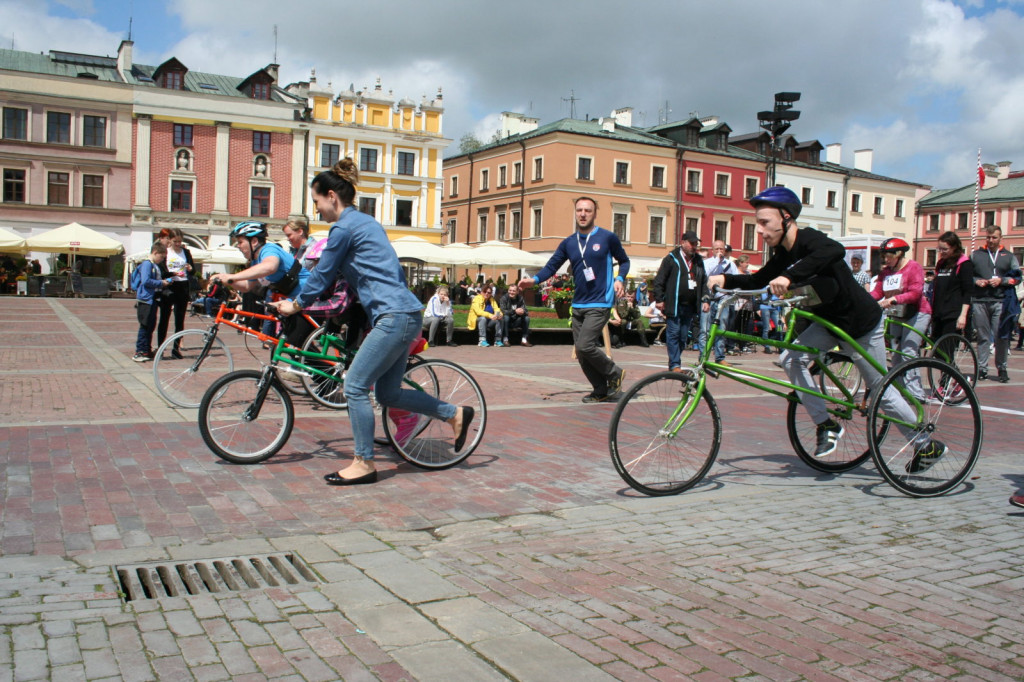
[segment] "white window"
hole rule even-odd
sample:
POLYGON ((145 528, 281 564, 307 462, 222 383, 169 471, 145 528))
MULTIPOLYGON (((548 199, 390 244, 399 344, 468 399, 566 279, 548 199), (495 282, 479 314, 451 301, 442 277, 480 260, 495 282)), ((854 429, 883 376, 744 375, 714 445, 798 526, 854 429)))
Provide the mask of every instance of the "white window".
POLYGON ((666 181, 666 167, 659 165, 652 165, 651 174, 651 188, 664 188, 666 181))
POLYGON ((702 184, 702 171, 698 170, 691 170, 687 170, 686 191, 692 193, 700 193, 702 184))
POLYGON ((589 181, 593 180, 593 157, 587 157, 579 156, 577 159, 577 180, 589 181))
POLYGON ((726 197, 730 196, 730 184, 731 178, 730 174, 716 173, 715 178, 715 192, 716 196, 721 196, 726 197))
POLYGON ((522 228, 522 219, 521 212, 517 211, 512 211, 512 234, 511 236, 513 240, 518 240, 521 238, 522 228))
POLYGON ((498 168, 498 179, 497 188, 504 188, 507 184, 507 165, 500 165, 498 168))
POLYGON ((506 238, 506 213, 497 213, 497 239, 503 242, 506 238))
POLYGON ((531 228, 531 237, 542 237, 542 207, 533 207, 532 211, 531 228))
POLYGON ((877 216, 883 216, 883 205, 884 199, 880 196, 875 196, 874 199, 873 210, 873 214, 877 216))
POLYGON ((897 199, 895 205, 895 217, 900 218, 905 218, 904 211, 905 213, 904 203, 904 199, 897 199))
POLYGON ((487 191, 489 187, 489 169, 481 169, 480 174, 480 191, 487 191))
POLYGON ((522 167, 522 162, 515 162, 513 165, 513 184, 521 184, 523 180, 522 167))
POLYGON ((801 194, 801 201, 803 205, 811 205, 813 201, 812 187, 802 187, 801 194))
POLYGON ((487 241, 487 214, 480 214, 478 217, 478 241, 483 242, 487 241))
POLYGON ((450 197, 458 197, 458 176, 452 176, 450 179, 450 197))
POLYGON ((613 230, 615 234, 620 240, 622 242, 628 242, 628 231, 629 213, 614 212, 613 215, 613 230))
POLYGON ((615 161, 614 183, 617 184, 628 185, 630 182, 630 166, 629 162, 621 161, 615 161))
POLYGON ((744 198, 747 199, 751 198, 758 193, 759 181, 757 177, 746 177, 744 183, 744 198))
POLYGON ((541 155, 540 157, 535 157, 533 161, 534 170, 533 179, 535 181, 543 180, 544 159, 541 155))
POLYGON ((652 244, 664 244, 664 216, 658 215, 652 215, 650 218, 649 237, 648 241, 652 244))

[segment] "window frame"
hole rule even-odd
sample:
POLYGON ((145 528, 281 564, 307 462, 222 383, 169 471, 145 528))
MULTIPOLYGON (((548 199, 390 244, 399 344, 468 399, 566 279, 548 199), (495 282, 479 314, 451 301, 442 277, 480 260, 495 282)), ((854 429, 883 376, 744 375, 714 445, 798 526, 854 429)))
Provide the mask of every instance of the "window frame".
POLYGON ((595 182, 594 161, 594 156, 576 155, 576 180, 584 182, 595 182), (585 178, 582 174, 584 164, 585 164, 587 173, 585 178))
POLYGON ((453 198, 458 196, 459 175, 452 175, 449 180, 449 196, 453 198))
POLYGON ((478 228, 477 241, 481 243, 487 241, 487 231, 488 227, 487 222, 488 215, 486 212, 478 213, 478 228))
POLYGON ((931 232, 937 232, 940 230, 941 218, 940 214, 936 213, 927 216, 928 220, 926 231, 931 232))
POLYGON ((715 196, 720 197, 727 198, 731 197, 731 173, 719 172, 715 171, 715 196), (724 193, 722 189, 723 180, 724 182, 724 193))
POLYGON ((399 227, 411 227, 415 224, 416 210, 416 204, 415 200, 395 197, 393 207, 394 226, 399 227), (408 204, 408 223, 399 222, 400 204, 408 204))
POLYGON ((895 201, 894 217, 900 219, 905 219, 905 200, 898 198, 895 201))
POLYGON ((744 222, 743 226, 742 243, 742 247, 744 251, 754 251, 756 246, 756 224, 744 222))
POLYGON ((479 176, 479 191, 484 192, 489 190, 489 168, 481 168, 479 176))
POLYGON ((341 145, 333 142, 321 142, 320 149, 320 167, 327 168, 332 168, 341 157, 341 145), (334 153, 332 161, 326 154, 328 148, 333 148, 335 153, 334 153))
POLYGON ((873 198, 873 211, 872 215, 879 217, 884 217, 884 196, 875 195, 873 198))
POLYGON ((651 169, 650 185, 652 189, 665 189, 667 180, 667 166, 659 164, 652 164, 651 169), (660 178, 655 176, 659 175, 658 171, 660 171, 660 178))
POLYGON ((851 193, 851 202, 850 213, 862 213, 861 206, 861 193, 851 193))
POLYGON ((81 193, 81 203, 83 207, 96 208, 101 208, 105 206, 105 176, 98 174, 87 174, 83 173, 81 177, 82 192, 81 193), (96 178, 100 179, 98 184, 87 184, 87 180, 96 178), (98 191, 98 202, 96 199, 97 189, 98 191))
POLYGON ((70 145, 73 143, 72 136, 72 125, 74 117, 70 112, 55 110, 46 110, 46 144, 70 145), (58 138, 66 136, 66 140, 62 139, 53 139, 52 134, 55 127, 51 123, 52 120, 62 120, 57 117, 66 117, 66 125, 58 124, 56 129, 59 134, 58 138))
POLYGON ((533 181, 539 181, 543 180, 544 174, 544 156, 537 156, 533 158, 533 164, 534 170, 533 181))
POLYGON ((47 170, 47 205, 52 206, 71 206, 71 171, 53 171, 47 170), (58 200, 62 197, 58 196, 56 201, 54 196, 55 188, 64 194, 63 201, 58 200))
POLYGON ((802 205, 807 206, 813 206, 813 188, 809 186, 801 186, 801 201, 802 205))
POLYGON ((717 218, 713 220, 713 232, 712 241, 722 241, 729 245, 729 230, 730 224, 729 220, 717 219, 717 218))
POLYGON ((969 212, 957 212, 957 230, 969 230, 969 212))
POLYGON ((691 169, 686 169, 686 183, 685 192, 691 194, 703 194, 703 169, 691 169), (697 181, 694 183, 690 181, 695 177, 697 181))
POLYGON ((503 164, 498 166, 498 179, 496 187, 498 189, 507 187, 507 183, 508 173, 507 164, 503 164))
POLYGON ((746 176, 744 179, 744 200, 749 199, 758 194, 760 186, 760 180, 758 177, 746 176), (753 188, 751 188, 751 183, 753 184, 753 188))
POLYGON ((28 195, 28 187, 29 175, 27 170, 23 168, 8 168, 4 167, 0 173, 0 183, 2 183, 2 188, 0 188, 0 202, 5 203, 9 203, 24 204, 28 195), (8 198, 16 193, 8 191, 20 187, 20 198, 8 198), (9 172, 11 174, 20 174, 21 178, 8 177, 9 172))
POLYGON ((651 214, 649 217, 648 244, 661 245, 665 245, 665 230, 666 216, 661 214, 651 214), (658 224, 657 231, 657 239, 653 239, 656 220, 658 224))
POLYGON ((837 208, 838 191, 834 190, 827 190, 826 208, 831 209, 837 208))
POLYGON ((252 153, 270 154, 272 143, 272 134, 268 131, 262 131, 254 130, 252 133, 252 153))
POLYGON ((193 147, 194 133, 193 124, 173 123, 172 140, 175 148, 184 147, 193 147))
POLYGON ((367 172, 376 173, 380 172, 380 165, 379 161, 381 154, 381 148, 373 146, 359 145, 359 168, 360 172, 367 172), (372 168, 368 166, 367 161, 372 158, 372 168))
POLYGON ((533 206, 531 209, 531 238, 538 238, 543 236, 543 206, 533 206))
POLYGON ((396 158, 395 156, 396 165, 395 174, 405 176, 416 176, 418 158, 416 153, 408 150, 396 150, 396 158))
POLYGON ((513 186, 521 185, 523 182, 523 165, 521 161, 517 161, 513 163, 513 167, 512 182, 513 186))
POLYGON ((195 184, 193 180, 173 179, 172 177, 171 181, 169 199, 169 208, 170 212, 183 213, 193 213, 195 210, 195 184), (187 198, 188 206, 184 206, 179 200, 181 198, 187 198))
POLYGON ((10 106, 4 106, 2 112, 2 128, 0 134, 4 140, 14 140, 27 141, 30 136, 30 132, 29 128, 31 119, 29 115, 29 109, 20 107, 10 106), (10 135, 8 129, 8 112, 14 113, 19 111, 23 116, 21 123, 23 135, 19 137, 10 135))
POLYGON ((357 210, 360 212, 373 217, 376 219, 377 215, 377 196, 372 196, 361 195, 358 197, 357 210), (372 211, 365 210, 368 203, 372 211))
POLYGON ((496 239, 499 241, 506 241, 507 216, 506 212, 502 211, 496 213, 496 239))
POLYGON ((510 212, 512 217, 511 224, 511 239, 517 241, 522 238, 522 214, 520 210, 512 210, 510 212))
POLYGON ((613 163, 613 184, 624 186, 631 186, 631 165, 630 161, 616 160, 613 163))
POLYGON ((255 217, 270 217, 271 213, 271 187, 263 185, 255 185, 250 187, 250 216, 255 217))
POLYGON ((629 237, 630 231, 630 213, 625 211, 617 210, 613 210, 612 217, 612 231, 619 239, 623 244, 630 243, 629 237), (620 236, 620 218, 622 223, 621 228, 622 233, 620 236))
POLYGON ((104 148, 108 147, 107 138, 107 132, 108 128, 107 124, 108 118, 105 116, 100 116, 92 114, 84 114, 82 117, 82 146, 97 148, 104 148), (93 119, 92 135, 95 135, 95 121, 101 121, 102 125, 100 129, 99 143, 97 145, 95 137, 90 141, 90 119, 93 119))

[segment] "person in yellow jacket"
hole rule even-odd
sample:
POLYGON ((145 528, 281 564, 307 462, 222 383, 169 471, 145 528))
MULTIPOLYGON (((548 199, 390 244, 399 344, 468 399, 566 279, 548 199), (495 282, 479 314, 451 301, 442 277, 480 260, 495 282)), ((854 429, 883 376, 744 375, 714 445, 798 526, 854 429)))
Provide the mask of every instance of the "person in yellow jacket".
POLYGON ((467 323, 469 329, 477 329, 479 333, 479 346, 486 347, 490 345, 487 340, 488 329, 494 329, 495 347, 503 347, 502 340, 504 336, 504 321, 502 313, 497 303, 493 297, 493 284, 487 283, 482 286, 481 291, 472 301, 467 323))

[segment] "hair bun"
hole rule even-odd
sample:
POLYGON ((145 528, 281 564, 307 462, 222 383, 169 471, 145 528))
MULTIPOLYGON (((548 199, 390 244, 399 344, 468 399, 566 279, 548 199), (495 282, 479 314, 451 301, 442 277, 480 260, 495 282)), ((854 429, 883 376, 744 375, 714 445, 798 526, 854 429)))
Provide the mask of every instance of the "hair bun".
POLYGON ((358 170, 354 162, 351 158, 345 157, 336 162, 331 170, 337 175, 354 186, 359 182, 358 170))

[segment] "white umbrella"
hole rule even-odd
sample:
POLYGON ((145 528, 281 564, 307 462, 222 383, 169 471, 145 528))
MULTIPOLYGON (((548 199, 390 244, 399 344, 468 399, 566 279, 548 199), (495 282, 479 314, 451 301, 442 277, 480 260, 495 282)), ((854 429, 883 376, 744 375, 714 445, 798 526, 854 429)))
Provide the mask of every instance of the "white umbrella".
POLYGON ((503 266, 524 268, 541 267, 547 263, 548 258, 519 249, 506 242, 493 240, 476 247, 469 253, 470 263, 480 266, 503 266))
POLYGON ((475 248, 466 244, 457 242, 448 244, 442 247, 443 250, 452 254, 448 257, 454 260, 448 261, 454 265, 466 265, 475 264, 470 255, 475 248))
POLYGON ((399 259, 416 260, 427 263, 447 265, 455 265, 467 263, 459 255, 452 251, 416 236, 404 236, 391 242, 399 259))
MULTIPOLYGON (((208 256, 200 261, 206 264, 245 265, 247 262, 241 252, 235 247, 227 245, 221 245, 207 252, 208 256)), ((194 257, 197 261, 201 259, 195 257, 195 252, 193 251, 194 257)))
POLYGON ((29 238, 26 243, 27 250, 31 251, 93 256, 112 256, 123 252, 124 248, 121 242, 75 222, 63 226, 29 238))
POLYGON ((13 253, 11 252, 23 253, 25 249, 26 240, 18 235, 0 228, 0 252, 13 253))

